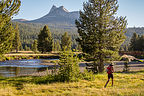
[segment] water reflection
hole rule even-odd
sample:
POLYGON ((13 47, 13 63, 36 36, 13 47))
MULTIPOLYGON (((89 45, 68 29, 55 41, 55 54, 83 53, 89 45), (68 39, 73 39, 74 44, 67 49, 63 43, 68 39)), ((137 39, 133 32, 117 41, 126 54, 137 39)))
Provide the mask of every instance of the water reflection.
POLYGON ((47 68, 53 66, 49 61, 52 60, 58 60, 56 59, 33 59, 29 60, 12 60, 8 61, 0 62, 0 76, 8 77, 19 76, 25 75, 32 74, 36 72, 39 72, 47 70, 47 68), (46 61, 48 61, 44 63, 46 64, 43 64, 45 60, 46 61))

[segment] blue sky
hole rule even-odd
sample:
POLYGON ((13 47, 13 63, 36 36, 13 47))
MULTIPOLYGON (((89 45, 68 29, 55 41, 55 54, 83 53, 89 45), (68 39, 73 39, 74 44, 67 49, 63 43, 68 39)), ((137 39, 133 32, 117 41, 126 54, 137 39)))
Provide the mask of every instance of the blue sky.
MULTIPOLYGON (((82 10, 83 6, 82 6, 84 1, 85 2, 89 0, 21 0, 22 3, 21 6, 20 10, 18 15, 14 16, 14 19, 24 19, 31 20, 39 18, 47 14, 50 10, 53 5, 56 5, 58 7, 63 5, 67 10, 72 11, 77 11, 82 10)), ((128 27, 144 27, 144 0, 118 0, 119 2, 119 8, 117 13, 119 13, 116 15, 121 16, 126 16, 128 21, 128 27)))

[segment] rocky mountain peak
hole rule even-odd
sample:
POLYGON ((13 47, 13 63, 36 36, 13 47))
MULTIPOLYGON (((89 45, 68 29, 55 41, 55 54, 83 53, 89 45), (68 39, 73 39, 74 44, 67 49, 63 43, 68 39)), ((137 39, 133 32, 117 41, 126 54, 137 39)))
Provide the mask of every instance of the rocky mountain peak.
POLYGON ((56 9, 58 8, 54 5, 53 5, 50 11, 51 12, 52 12, 56 9))
POLYGON ((37 19, 28 21, 23 21, 26 23, 45 23, 46 24, 48 23, 51 24, 49 23, 54 24, 74 24, 75 20, 79 17, 79 12, 77 11, 70 12, 65 8, 64 7, 64 6, 57 7, 54 5, 53 4, 52 8, 51 8, 49 13, 44 16, 37 19))
POLYGON ((65 8, 63 7, 65 6, 60 6, 59 9, 65 11, 66 12, 70 12, 65 8))
POLYGON ((65 8, 64 7, 64 6, 57 7, 54 5, 53 5, 49 13, 51 13, 55 11, 55 12, 58 11, 63 12, 61 11, 66 12, 70 12, 65 8))

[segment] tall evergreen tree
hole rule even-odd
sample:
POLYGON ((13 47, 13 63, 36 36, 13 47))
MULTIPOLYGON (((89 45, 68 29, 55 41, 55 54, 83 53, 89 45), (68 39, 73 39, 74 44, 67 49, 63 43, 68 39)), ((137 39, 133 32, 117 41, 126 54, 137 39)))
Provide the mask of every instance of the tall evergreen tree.
POLYGON ((71 38, 66 31, 62 36, 61 39, 61 47, 63 51, 66 50, 71 50, 71 45, 72 43, 71 38))
POLYGON ((51 35, 51 33, 47 25, 44 26, 44 27, 40 32, 38 36, 38 50, 43 53, 50 52, 52 51, 53 45, 53 39, 51 35))
POLYGON ((38 46, 37 41, 38 40, 34 40, 34 43, 32 45, 32 50, 35 54, 36 53, 38 49, 37 48, 37 44, 38 46))
POLYGON ((134 48, 136 48, 132 51, 144 51, 144 35, 139 36, 138 34, 138 37, 135 44, 134 43, 134 48))
POLYGON ((77 40, 81 46, 83 51, 84 52, 88 53, 94 61, 93 65, 96 71, 98 67, 98 72, 103 72, 104 68, 104 63, 108 61, 113 59, 116 56, 118 56, 118 53, 120 45, 122 44, 125 39, 125 35, 124 35, 127 23, 126 18, 124 17, 115 17, 116 12, 118 9, 118 0, 89 0, 89 1, 83 4, 83 10, 85 11, 80 11, 80 16, 78 20, 76 20, 76 26, 78 30, 79 36, 80 36, 77 40))
POLYGON ((19 11, 20 4, 21 4, 20 0, 1 0, 0 3, 0 54, 3 54, 9 52, 12 47, 12 42, 14 38, 13 39, 14 35, 14 28, 13 28, 11 23, 10 20, 11 22, 11 17, 19 11))
POLYGON ((139 48, 140 51, 144 51, 144 35, 140 35, 142 36, 140 37, 138 43, 139 41, 139 44, 140 48, 139 46, 140 50, 139 48))
POLYGON ((131 38, 129 48, 130 46, 130 51, 144 51, 144 35, 141 35, 141 36, 136 33, 133 33, 133 36, 131 38))
POLYGON ((135 51, 139 49, 137 49, 138 43, 138 41, 137 43, 139 36, 135 33, 134 32, 132 38, 131 36, 130 45, 130 49, 131 51, 135 51))
POLYGON ((16 24, 15 30, 15 34, 13 42, 13 47, 16 51, 17 53, 21 45, 19 32, 18 25, 16 24))

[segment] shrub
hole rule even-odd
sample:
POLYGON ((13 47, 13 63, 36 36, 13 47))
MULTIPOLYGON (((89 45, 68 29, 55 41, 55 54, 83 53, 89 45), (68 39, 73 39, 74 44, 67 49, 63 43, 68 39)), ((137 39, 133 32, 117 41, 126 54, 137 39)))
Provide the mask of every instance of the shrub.
POLYGON ((75 57, 74 54, 70 51, 62 51, 61 53, 60 60, 58 64, 60 66, 58 74, 60 82, 61 81, 77 81, 79 78, 79 72, 80 74, 79 65, 79 60, 76 55, 75 57))

